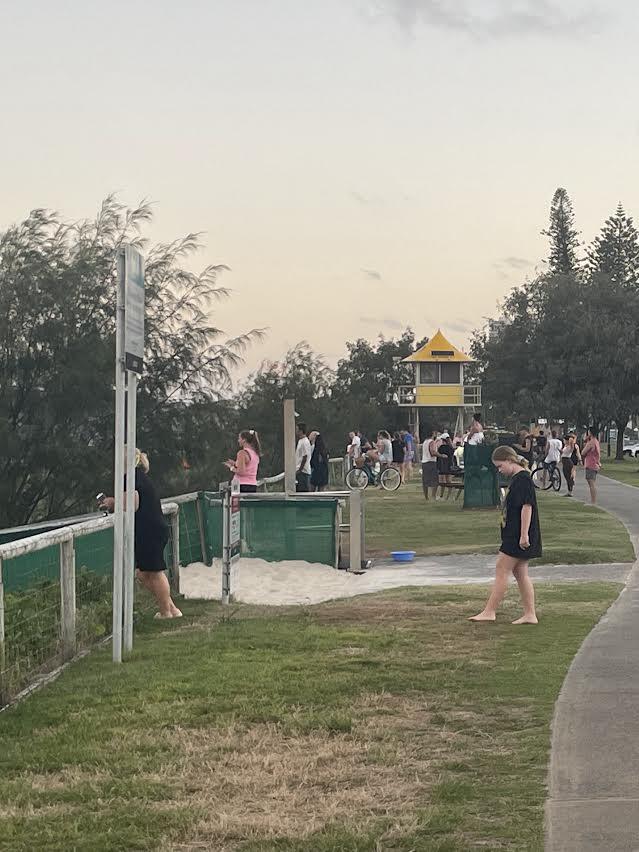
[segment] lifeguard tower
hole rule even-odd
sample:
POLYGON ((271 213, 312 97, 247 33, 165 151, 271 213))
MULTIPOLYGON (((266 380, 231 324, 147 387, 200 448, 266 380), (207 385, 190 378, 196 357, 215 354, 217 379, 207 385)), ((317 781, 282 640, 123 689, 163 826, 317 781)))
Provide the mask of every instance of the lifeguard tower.
POLYGON ((415 373, 413 386, 399 386, 397 393, 399 406, 410 408, 409 419, 411 430, 419 436, 420 418, 420 409, 430 407, 448 407, 457 409, 455 432, 462 434, 464 427, 464 422, 471 410, 476 411, 481 407, 481 386, 477 384, 465 384, 464 369, 473 359, 450 343, 439 330, 427 343, 414 353, 403 359, 403 363, 413 364, 415 373))

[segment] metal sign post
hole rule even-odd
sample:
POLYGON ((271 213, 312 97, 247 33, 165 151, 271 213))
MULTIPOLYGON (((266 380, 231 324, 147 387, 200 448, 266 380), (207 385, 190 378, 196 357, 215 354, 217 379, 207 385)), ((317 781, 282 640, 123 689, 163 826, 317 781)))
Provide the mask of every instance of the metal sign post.
POLYGON ((222 577, 222 604, 229 604, 231 599, 231 567, 239 559, 241 547, 241 536, 240 491, 239 481, 233 480, 229 489, 224 492, 223 505, 223 554, 222 577))
POLYGON ((118 253, 117 309, 116 314, 116 400, 115 405, 114 518, 113 617, 113 661, 122 662, 122 650, 130 651, 132 647, 134 583, 135 472, 137 375, 142 372, 144 352, 144 260, 139 251, 132 246, 126 245, 118 253), (126 502, 124 492, 125 473, 126 477, 126 502), (125 429, 127 451, 125 460, 125 429))

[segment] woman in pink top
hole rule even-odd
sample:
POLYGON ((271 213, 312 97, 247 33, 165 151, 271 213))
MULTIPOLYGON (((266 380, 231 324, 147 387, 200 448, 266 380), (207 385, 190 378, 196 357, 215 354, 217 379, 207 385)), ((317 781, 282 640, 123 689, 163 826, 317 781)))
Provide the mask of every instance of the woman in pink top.
POLYGON ((261 453, 261 449, 258 435, 255 430, 243 430, 238 437, 239 448, 235 461, 229 459, 225 464, 235 475, 240 484, 240 493, 255 493, 257 489, 257 476, 261 453))
POLYGON ((601 468, 600 457, 600 445, 595 428, 588 429, 586 442, 581 452, 583 462, 585 470, 585 477, 589 487, 592 505, 596 504, 596 481, 598 472, 601 468))

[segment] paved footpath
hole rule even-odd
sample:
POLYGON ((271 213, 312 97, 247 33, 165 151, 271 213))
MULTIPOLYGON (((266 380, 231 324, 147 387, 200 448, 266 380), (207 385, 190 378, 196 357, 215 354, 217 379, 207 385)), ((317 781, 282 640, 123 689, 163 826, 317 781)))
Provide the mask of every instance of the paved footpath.
MULTIPOLYGON (((558 699, 553 727, 549 790, 546 808, 546 852, 639 852, 639 567, 635 563, 623 593, 587 638, 572 664, 558 699)), ((598 483, 598 504, 623 520, 639 552, 639 489, 601 477, 598 483)), ((582 473, 576 489, 576 498, 587 500, 587 490, 582 473)))

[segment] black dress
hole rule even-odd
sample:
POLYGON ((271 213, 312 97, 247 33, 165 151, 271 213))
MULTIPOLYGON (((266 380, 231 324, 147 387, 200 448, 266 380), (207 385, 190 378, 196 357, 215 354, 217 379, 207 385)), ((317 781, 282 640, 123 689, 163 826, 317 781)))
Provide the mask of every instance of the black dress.
POLYGON ((162 511, 160 499, 149 476, 140 469, 136 467, 135 476, 135 488, 139 496, 139 506, 135 516, 135 567, 142 571, 156 572, 165 570, 164 550, 168 542, 169 536, 169 528, 162 511))
POLYGON ((448 475, 450 472, 453 465, 454 452, 453 447, 448 444, 444 443, 439 448, 438 452, 445 455, 443 458, 439 457, 437 459, 437 465, 438 473, 442 475, 448 475))
POLYGON ((405 446, 401 440, 397 439, 393 439, 391 443, 392 445, 393 459, 393 463, 398 464, 403 464, 405 459, 405 446))
POLYGON ((515 558, 524 560, 536 558, 542 556, 542 543, 535 487, 528 471, 522 470, 512 478, 507 494, 503 509, 500 552, 515 558), (526 549, 520 548, 521 524, 521 510, 524 505, 531 505, 532 513, 529 534, 530 547, 526 549))
POLYGON ((311 469, 311 473, 310 482, 312 486, 320 488, 328 485, 329 478, 328 457, 320 451, 315 444, 310 461, 311 469))

